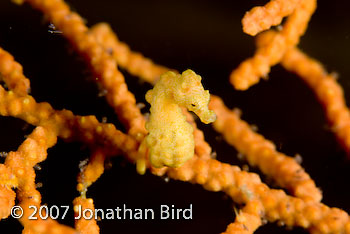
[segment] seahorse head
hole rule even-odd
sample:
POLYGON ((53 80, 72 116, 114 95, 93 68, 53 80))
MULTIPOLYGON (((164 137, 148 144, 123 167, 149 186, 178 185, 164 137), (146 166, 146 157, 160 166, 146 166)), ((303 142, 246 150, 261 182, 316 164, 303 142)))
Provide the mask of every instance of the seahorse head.
POLYGON ((204 90, 204 89, 201 83, 201 76, 198 75, 193 71, 189 69, 185 71, 180 75, 177 75, 176 80, 177 78, 177 84, 173 93, 173 97, 176 102, 180 105, 185 107, 189 110, 194 112, 201 120, 202 122, 207 124, 215 121, 216 117, 215 113, 211 110, 208 109, 208 104, 210 99, 210 95, 208 90, 204 90))

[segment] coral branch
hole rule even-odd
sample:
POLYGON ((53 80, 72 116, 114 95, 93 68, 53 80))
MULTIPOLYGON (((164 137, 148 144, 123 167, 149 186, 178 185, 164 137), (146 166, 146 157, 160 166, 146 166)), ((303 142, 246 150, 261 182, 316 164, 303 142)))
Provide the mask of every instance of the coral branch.
MULTIPOLYGON (((238 167, 225 164, 213 159, 204 160, 194 157, 183 166, 177 169, 169 169, 167 174, 170 178, 195 183, 202 184, 205 189, 212 191, 225 191, 236 203, 248 203, 252 200, 259 200, 262 205, 262 209, 258 211, 261 217, 265 217, 268 221, 273 222, 279 221, 290 227, 297 226, 309 229, 311 233, 350 233, 350 220, 348 215, 345 211, 335 208, 330 208, 323 204, 318 202, 307 202, 302 199, 293 197, 287 195, 281 190, 269 189, 268 186, 262 183, 258 175, 242 171, 238 167)), ((256 219, 249 220, 257 224, 249 224, 255 227, 258 223, 256 219)))
POLYGON ((93 183, 103 174, 104 170, 104 166, 105 160, 108 156, 106 154, 103 150, 99 148, 93 151, 89 160, 89 163, 81 169, 81 172, 78 177, 78 181, 77 190, 82 193, 82 196, 85 196, 86 191, 89 186, 93 183))
POLYGON ((262 31, 266 30, 273 26, 279 25, 284 17, 288 16, 293 13, 293 12, 298 6, 301 0, 272 0, 263 7, 255 7, 253 8, 245 14, 242 20, 243 30, 245 33, 254 36, 262 31))
POLYGON ((308 22, 316 7, 316 0, 301 0, 300 5, 294 12, 293 14, 289 16, 282 30, 274 35, 274 37, 270 38, 270 42, 264 46, 257 49, 257 50, 253 57, 242 62, 230 75, 230 81, 235 88, 239 90, 246 90, 251 86, 259 82, 261 77, 267 77, 270 70, 270 67, 279 63, 288 49, 297 45, 301 36, 303 35, 307 27, 308 22))
POLYGON ((261 217, 262 215, 263 208, 261 202, 258 200, 252 200, 247 203, 243 209, 238 212, 240 213, 236 213, 236 217, 235 222, 230 224, 227 228, 225 232, 221 234, 234 234, 239 233, 246 234, 253 233, 258 227, 262 225, 261 217))
POLYGON ((18 180, 18 188, 17 197, 20 201, 20 205, 23 209, 23 215, 20 219, 20 221, 24 227, 24 233, 68 233, 76 233, 73 229, 59 224, 55 221, 50 219, 46 220, 37 215, 37 220, 29 219, 29 215, 33 212, 28 206, 34 206, 39 207, 41 203, 41 195, 37 190, 35 184, 35 177, 34 166, 46 159, 47 154, 46 150, 51 147, 56 143, 57 137, 54 132, 43 127, 37 127, 21 145, 18 150, 19 151, 9 153, 5 161, 5 165, 10 169, 13 174, 18 180))
POLYGON ((79 209, 84 210, 88 209, 94 212, 95 212, 93 201, 92 199, 88 199, 81 197, 77 197, 73 202, 76 220, 75 226, 77 230, 81 234, 98 234, 100 230, 97 224, 95 217, 91 219, 86 219, 82 217, 81 218, 77 217, 79 214, 79 209))
POLYGON ((249 125, 240 119, 238 114, 234 111, 231 111, 227 108, 219 97, 212 95, 211 98, 210 106, 217 114, 217 121, 213 124, 215 129, 222 134, 228 143, 234 146, 237 150, 245 155, 250 165, 255 165, 259 167, 262 172, 275 180, 280 187, 286 188, 296 196, 306 200, 309 200, 318 202, 322 199, 322 195, 319 189, 315 185, 314 181, 310 177, 298 163, 294 159, 276 151, 275 146, 272 142, 267 140, 261 135, 253 131, 249 125))
POLYGON ((165 67, 158 65, 154 64, 152 60, 143 56, 141 53, 131 51, 128 45, 120 41, 119 40, 116 34, 115 34, 107 23, 100 23, 93 26, 90 30, 91 34, 93 34, 98 42, 109 52, 118 63, 119 66, 127 70, 131 74, 139 77, 149 83, 155 84, 162 74, 170 70, 165 67))
MULTIPOLYGON (((15 204, 15 199, 16 195, 14 191, 9 187, 8 187, 2 183, 0 183, 0 219, 5 219, 9 217, 11 210, 11 209, 15 204)), ((0 166, 4 166, 2 165, 0 165, 0 166)))
POLYGON ((128 91, 127 85, 125 84, 124 77, 121 72, 117 69, 117 63, 105 49, 100 45, 92 34, 88 30, 82 19, 77 13, 71 12, 69 8, 65 2, 61 0, 25 0, 35 8, 39 9, 63 34, 77 49, 87 60, 93 71, 99 79, 99 81, 107 91, 106 98, 110 105, 114 108, 120 119, 127 127, 131 135, 141 140, 146 133, 144 126, 144 119, 139 109, 136 105, 136 101, 134 95, 128 91))
POLYGON ((99 123, 95 116, 74 116, 72 112, 67 110, 57 111, 52 108, 48 103, 38 103, 29 95, 21 97, 11 91, 7 91, 0 87, 0 99, 2 100, 0 103, 0 115, 5 116, 11 116, 19 118, 33 125, 37 126, 45 124, 50 125, 50 128, 59 136, 66 140, 78 140, 86 143, 89 145, 94 145, 103 144, 109 145, 108 151, 115 154, 121 151, 132 158, 136 158, 136 154, 138 143, 131 137, 117 130, 113 124, 107 124, 99 123))
POLYGON ((1 48, 0 49, 0 69, 1 73, 0 77, 5 83, 8 87, 11 90, 20 95, 25 95, 29 92, 30 86, 30 82, 23 74, 23 69, 21 65, 15 61, 14 60, 13 56, 1 48))
POLYGON ((286 69, 299 75, 301 79, 305 81, 315 93, 318 99, 323 105, 328 120, 332 130, 335 134, 347 152, 350 153, 350 112, 346 104, 342 88, 337 82, 333 74, 328 74, 327 72, 319 62, 309 57, 296 48, 292 48, 283 56, 282 64, 286 69))

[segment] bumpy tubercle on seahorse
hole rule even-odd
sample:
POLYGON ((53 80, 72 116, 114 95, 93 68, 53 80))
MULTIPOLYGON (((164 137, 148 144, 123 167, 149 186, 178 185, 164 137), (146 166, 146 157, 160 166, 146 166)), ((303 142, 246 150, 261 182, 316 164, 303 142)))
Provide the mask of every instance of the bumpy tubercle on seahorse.
MULTIPOLYGON (((152 166, 159 168, 164 166, 175 167, 180 167, 188 160, 194 156, 194 145, 193 128, 186 120, 186 118, 182 111, 181 107, 184 107, 193 112, 199 117, 202 122, 207 124, 216 121, 216 116, 213 111, 208 109, 208 105, 210 98, 209 91, 204 89, 201 83, 201 77, 191 70, 188 69, 181 74, 177 74, 171 71, 164 73, 153 89, 149 90, 146 94, 146 101, 151 104, 149 119, 146 124, 146 128, 149 132, 140 146, 140 150, 148 150, 148 157, 152 166)), ((144 173, 146 167, 144 158, 137 160, 137 170, 140 174, 144 173)))

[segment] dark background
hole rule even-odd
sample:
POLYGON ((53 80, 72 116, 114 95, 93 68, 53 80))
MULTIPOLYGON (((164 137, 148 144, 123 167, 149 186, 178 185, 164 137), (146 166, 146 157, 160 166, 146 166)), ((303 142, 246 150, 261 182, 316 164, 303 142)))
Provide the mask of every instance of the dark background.
MULTIPOLYGON (((239 107, 243 112, 243 119, 258 126, 259 132, 276 143, 278 150, 289 155, 301 154, 303 160, 302 164, 323 191, 325 204, 350 211, 350 200, 349 177, 350 162, 330 131, 321 106, 315 98, 311 90, 295 75, 287 72, 280 66, 274 66, 267 82, 263 81, 245 92, 235 91, 227 80, 231 70, 254 52, 254 40, 242 32, 240 21, 246 11, 256 5, 263 5, 266 1, 194 1, 178 0, 174 1, 148 0, 108 1, 104 0, 94 1, 75 0, 68 3, 87 20, 89 26, 102 21, 110 23, 122 41, 127 42, 133 50, 139 51, 159 63, 181 71, 191 68, 202 76, 204 85, 212 93, 221 96, 229 107, 239 107)), ((60 33, 51 33, 47 23, 39 12, 26 5, 20 7, 3 0, 0 4, 0 46, 14 55, 23 66, 25 75, 31 79, 32 95, 39 101, 47 101, 57 109, 70 109, 76 114, 84 115, 95 114, 100 120, 106 116, 108 121, 119 125, 113 111, 106 103, 87 66, 60 33)), ((155 220, 136 221, 132 220, 99 222, 102 234, 115 233, 206 233, 211 234, 223 232, 228 224, 234 221, 233 203, 225 194, 205 191, 201 186, 156 177, 148 173, 143 176, 136 174, 134 165, 129 164, 120 156, 108 163, 108 171, 88 190, 88 196, 94 198, 97 208, 114 208, 125 203, 130 208, 152 208, 157 211, 162 203, 182 208, 193 203, 193 220, 177 220, 173 221, 155 220)), ((323 62, 328 70, 339 74, 339 83, 344 87, 346 99, 350 99, 350 26, 350 1, 320 1, 306 34, 301 40, 300 47, 307 53, 323 62)), ((45 204, 52 205, 69 205, 78 194, 75 190, 79 162, 89 157, 89 151, 80 143, 66 143, 60 140, 57 145, 48 150, 48 159, 40 165, 43 170, 37 171, 37 182, 44 184, 40 190, 45 204)), ((0 151, 16 150, 33 128, 20 120, 8 117, 0 117, 0 151)), ((244 165, 244 161, 238 160, 236 151, 225 143, 210 127, 199 124, 206 131, 206 138, 211 144, 219 160, 233 164, 244 165)), ((139 102, 144 102, 144 94, 150 87, 123 71, 130 89, 136 96, 139 102)), ((255 233, 307 233, 301 229, 288 230, 275 224, 267 224, 255 233)), ((22 227, 16 220, 8 219, 0 222, 0 233, 20 233, 22 227)), ((73 225, 73 215, 71 211, 62 223, 73 225)))

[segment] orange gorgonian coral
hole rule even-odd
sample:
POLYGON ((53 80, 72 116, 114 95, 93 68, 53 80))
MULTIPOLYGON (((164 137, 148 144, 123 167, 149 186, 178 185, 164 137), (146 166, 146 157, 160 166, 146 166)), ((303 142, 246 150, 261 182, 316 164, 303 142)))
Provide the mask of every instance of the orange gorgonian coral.
MULTIPOLYGON (((103 174, 112 157, 122 155, 133 164, 148 158, 148 149, 140 147, 148 133, 145 125, 148 115, 141 112, 142 105, 136 102, 138 96, 145 97, 141 90, 130 92, 124 71, 152 85, 156 84, 162 74, 168 71, 175 77, 179 69, 169 68, 157 64, 145 56, 131 50, 127 44, 121 42, 108 24, 101 23, 89 28, 84 19, 63 0, 16 0, 15 3, 37 9, 43 18, 49 22, 52 30, 70 43, 92 75, 119 121, 110 121, 94 115, 78 114, 43 101, 31 93, 31 77, 26 77, 26 66, 22 67, 9 52, 0 47, 0 115, 20 119, 33 126, 33 130, 17 149, 3 154, 5 158, 0 165, 0 218, 5 219, 22 213, 17 207, 23 207, 23 215, 19 219, 25 234, 40 233, 82 233, 91 234, 100 233, 99 221, 104 221, 105 215, 98 205, 99 200, 92 196, 93 185, 103 174), (80 162, 75 195, 71 209, 74 214, 74 228, 63 224, 53 216, 52 209, 56 205, 45 205, 44 192, 37 183, 36 167, 50 156, 50 148, 57 144, 58 137, 67 143, 80 142, 90 153, 90 159, 80 162), (39 208, 39 213, 32 214, 33 207, 39 208), (18 209, 13 213, 14 204, 18 209)), ((223 233, 252 233, 267 222, 277 222, 290 228, 299 227, 306 229, 311 233, 350 233, 350 218, 346 211, 322 203, 322 192, 308 173, 308 168, 304 169, 296 159, 283 153, 283 149, 266 138, 241 118, 240 111, 228 108, 220 96, 210 95, 209 108, 216 113, 217 119, 212 125, 225 141, 245 157, 246 161, 278 188, 270 187, 262 181, 259 175, 223 161, 212 149, 205 138, 206 134, 197 126, 194 116, 184 109, 183 116, 193 129, 194 155, 178 168, 167 167, 155 168, 148 161, 142 165, 151 173, 164 178, 199 184, 206 190, 224 193, 234 204, 226 230, 222 229, 223 233)), ((246 89, 268 75, 271 66, 281 63, 283 67, 301 77, 310 87, 323 105, 332 130, 348 152, 350 147, 349 126, 350 119, 342 88, 331 75, 327 73, 320 63, 310 58, 296 47, 305 31, 310 18, 316 7, 316 0, 294 0, 286 1, 272 0, 264 6, 257 7, 246 13, 242 21, 244 32, 253 35, 259 34, 256 39, 257 50, 253 58, 244 61, 231 75, 231 81, 236 89, 246 89), (269 28, 279 25, 284 17, 288 17, 278 31, 269 28)), ((172 207, 171 219, 175 216, 185 215, 185 209, 179 210, 172 207)), ((113 183, 104 184, 104 197, 113 187, 113 183)), ((143 191, 135 194, 140 202, 145 200, 143 191)), ((215 77, 215 82, 222 82, 223 77, 215 77)), ((108 215, 114 215, 114 210, 107 209, 108 215)), ((60 168, 60 173, 65 174, 65 168, 60 168)), ((177 197, 188 191, 179 191, 177 197)), ((204 105, 208 104, 209 92, 204 105)), ((191 31, 182 36, 191 35, 191 31)), ((121 219, 117 210, 117 219, 121 219)), ((190 207, 192 220, 192 203, 190 207)))

